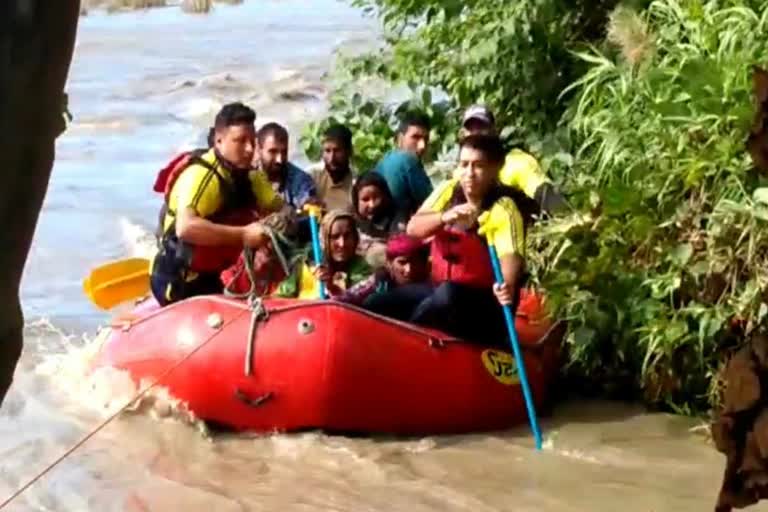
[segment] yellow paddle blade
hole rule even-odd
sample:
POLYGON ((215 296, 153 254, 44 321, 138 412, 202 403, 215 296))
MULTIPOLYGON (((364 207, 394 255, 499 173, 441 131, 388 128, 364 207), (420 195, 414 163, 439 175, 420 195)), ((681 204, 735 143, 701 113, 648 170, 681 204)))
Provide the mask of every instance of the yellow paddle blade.
POLYGON ((93 300, 91 287, 90 280, 90 276, 84 279, 83 284, 83 289, 86 295, 92 302, 93 300))
POLYGON ((134 258, 129 258, 113 261, 92 269, 89 276, 92 286, 97 286, 102 283, 108 281, 127 275, 142 271, 149 271, 150 260, 136 257, 134 258))
POLYGON ((102 309, 109 309, 122 302, 142 297, 150 291, 150 260, 142 258, 130 258, 109 263, 93 269, 89 276, 84 280, 83 285, 84 292, 95 305, 102 309))

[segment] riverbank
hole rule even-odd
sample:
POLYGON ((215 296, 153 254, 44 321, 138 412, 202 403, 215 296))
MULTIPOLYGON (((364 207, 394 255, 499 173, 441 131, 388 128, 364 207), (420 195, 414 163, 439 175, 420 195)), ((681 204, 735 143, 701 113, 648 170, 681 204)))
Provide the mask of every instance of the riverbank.
POLYGON ((180 8, 183 12, 191 14, 208 14, 215 6, 215 4, 232 5, 238 5, 243 3, 243 0, 81 0, 81 8, 80 13, 82 17, 99 10, 103 10, 108 13, 124 13, 139 10, 166 7, 180 8))

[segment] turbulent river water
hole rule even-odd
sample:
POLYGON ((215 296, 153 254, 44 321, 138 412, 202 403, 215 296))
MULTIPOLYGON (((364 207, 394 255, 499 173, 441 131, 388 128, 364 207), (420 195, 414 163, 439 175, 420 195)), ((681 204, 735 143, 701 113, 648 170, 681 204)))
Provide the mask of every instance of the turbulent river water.
MULTIPOLYGON (((291 127, 293 152, 298 162, 297 137, 303 120, 323 115, 326 86, 322 76, 331 66, 333 50, 341 45, 352 48, 371 43, 379 27, 350 6, 329 0, 257 0, 238 6, 219 6, 208 16, 185 15, 173 8, 112 15, 93 13, 81 20, 68 90, 75 121, 58 143, 55 170, 25 274, 22 295, 27 322, 25 350, 12 391, 0 413, 0 499, 8 496, 117 408, 132 390, 118 374, 98 381, 84 376, 84 365, 97 329, 110 318, 90 305, 81 293, 81 281, 91 267, 106 260, 145 252, 160 198, 150 190, 156 170, 180 147, 196 142, 220 105, 238 98, 253 105, 261 121, 278 119, 291 127)), ((7 510, 83 511, 249 510, 288 511, 569 511, 676 512, 712 510, 720 483, 724 459, 692 429, 694 421, 616 403, 572 401, 559 406, 543 423, 545 450, 536 454, 527 427, 501 433, 410 439, 333 437, 318 433, 267 436, 219 435, 208 437, 158 404, 121 416, 8 506, 7 510)))

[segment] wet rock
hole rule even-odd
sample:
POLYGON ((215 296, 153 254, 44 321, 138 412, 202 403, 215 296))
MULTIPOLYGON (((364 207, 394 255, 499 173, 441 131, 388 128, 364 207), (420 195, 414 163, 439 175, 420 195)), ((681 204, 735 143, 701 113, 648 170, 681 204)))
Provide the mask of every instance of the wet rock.
POLYGON ((739 509, 747 507, 756 503, 757 501, 753 496, 740 493, 732 493, 725 490, 725 493, 721 493, 720 499, 722 503, 719 501, 714 512, 730 512, 735 508, 739 509))
POLYGON ((285 101, 296 102, 304 102, 318 100, 317 96, 309 92, 300 90, 293 90, 289 91, 284 91, 280 92, 277 96, 279 100, 285 101))
POLYGON ((736 354, 729 362, 726 368, 725 375, 726 388, 724 396, 725 408, 725 412, 739 412, 744 411, 752 407, 759 400, 761 391, 760 382, 756 372, 756 366, 752 358, 752 351, 750 347, 745 347, 736 354))
POLYGON ((723 374, 725 385, 724 402, 720 413, 711 427, 714 442, 718 450, 727 455, 723 481, 716 505, 715 512, 726 512, 747 507, 768 498, 768 393, 762 393, 762 385, 768 385, 768 367, 766 363, 768 351, 768 337, 756 334, 745 347, 735 354, 727 364, 723 374))
POLYGON ((742 460, 739 471, 746 474, 750 472, 762 472, 765 468, 761 454, 753 433, 748 433, 746 436, 742 460))
POLYGON ((760 414, 755 422, 753 431, 756 444, 762 458, 768 459, 768 410, 763 410, 760 414))
POLYGON ((0 283, 0 404, 12 380, 17 361, 21 353, 23 320, 19 298, 19 284, 49 181, 55 149, 55 139, 66 127, 65 114, 67 101, 64 89, 74 46, 80 2, 75 0, 28 2, 3 2, 0 36, 0 103, 0 166, 3 170, 4 185, 0 190, 0 203, 2 207, 0 237, 0 267, 2 274, 0 283))
POLYGON ((768 369, 768 336, 761 334, 757 334, 752 339, 750 344, 751 344, 752 351, 758 363, 764 368, 768 369))
POLYGON ((768 173, 768 71, 756 66, 753 69, 753 90, 757 106, 753 122, 747 142, 747 149, 757 170, 764 174, 768 173))
POLYGON ((734 425, 734 419, 728 416, 724 416, 717 419, 711 427, 711 430, 713 441, 718 451, 725 454, 733 452, 736 448, 736 444, 733 439, 731 432, 734 425))
MULTIPOLYGON (((768 337, 764 332, 753 335, 748 345, 737 353, 729 362, 723 375, 726 388, 722 412, 712 427, 713 438, 718 450, 726 454, 727 459, 723 482, 715 508, 716 512, 728 512, 736 508, 744 508, 768 497, 768 397, 768 393, 761 393, 763 386, 768 386, 768 337)), ((755 66, 752 71, 753 89, 756 102, 755 118, 747 142, 747 149, 757 170, 763 174, 768 174, 768 71, 755 66)))
POLYGON ((747 478, 746 487, 755 491, 755 497, 763 500, 768 493, 768 475, 762 471, 753 473, 747 478))

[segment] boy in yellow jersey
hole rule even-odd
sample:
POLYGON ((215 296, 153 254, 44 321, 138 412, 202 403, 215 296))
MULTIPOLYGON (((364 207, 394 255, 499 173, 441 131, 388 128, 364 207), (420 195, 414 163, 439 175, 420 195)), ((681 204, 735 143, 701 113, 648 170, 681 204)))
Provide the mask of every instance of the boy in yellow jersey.
POLYGON ((241 103, 233 103, 224 106, 215 118, 213 148, 200 156, 192 157, 189 163, 169 178, 158 253, 153 262, 151 276, 151 288, 156 299, 163 305, 196 295, 222 292, 219 274, 236 261, 243 247, 256 248, 268 243, 269 237, 262 225, 255 221, 258 216, 282 209, 283 201, 274 191, 264 174, 253 170, 251 164, 255 148, 255 112, 241 103))
MULTIPOLYGON (((533 156, 519 149, 514 149, 507 154, 502 168, 499 174, 499 181, 503 185, 518 189, 531 199, 535 200, 543 212, 551 215, 566 208, 568 204, 551 182, 533 156)), ((495 118, 488 108, 481 105, 473 105, 466 110, 463 116, 460 138, 473 134, 496 133, 495 118)))

